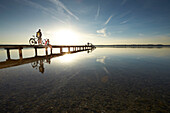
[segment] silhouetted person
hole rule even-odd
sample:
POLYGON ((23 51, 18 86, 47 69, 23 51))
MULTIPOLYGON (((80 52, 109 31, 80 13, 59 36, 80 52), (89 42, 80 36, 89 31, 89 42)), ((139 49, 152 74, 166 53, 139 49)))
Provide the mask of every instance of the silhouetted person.
POLYGON ((88 41, 87 45, 89 46, 90 43, 88 41))
POLYGON ((41 30, 40 28, 36 34, 37 39, 38 37, 38 44, 42 44, 42 37, 41 39, 42 35, 41 30))
POLYGON ((44 67, 43 60, 40 60, 39 72, 44 73, 44 67))

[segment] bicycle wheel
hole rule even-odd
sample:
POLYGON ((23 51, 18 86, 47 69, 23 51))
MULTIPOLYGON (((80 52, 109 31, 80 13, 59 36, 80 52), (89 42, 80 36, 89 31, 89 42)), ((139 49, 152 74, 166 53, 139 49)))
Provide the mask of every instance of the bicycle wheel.
POLYGON ((31 64, 33 68, 37 67, 38 66, 38 62, 34 61, 36 62, 32 62, 31 64))
POLYGON ((35 39, 33 38, 32 37, 29 41, 30 46, 31 45, 35 45, 35 39))
POLYGON ((46 40, 47 39, 43 39, 42 42, 42 44, 45 44, 46 40))

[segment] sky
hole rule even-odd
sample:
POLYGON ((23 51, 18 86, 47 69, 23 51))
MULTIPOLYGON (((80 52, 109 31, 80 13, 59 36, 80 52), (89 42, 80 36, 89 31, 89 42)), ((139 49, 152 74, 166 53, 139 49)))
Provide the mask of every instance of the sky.
POLYGON ((51 44, 58 45, 70 45, 74 44, 79 45, 85 44, 88 42, 95 44, 93 45, 105 44, 103 45, 118 44, 170 44, 170 0, 0 0, 0 44, 29 44, 29 40, 40 28, 42 31, 42 38, 44 39, 49 38, 51 44))

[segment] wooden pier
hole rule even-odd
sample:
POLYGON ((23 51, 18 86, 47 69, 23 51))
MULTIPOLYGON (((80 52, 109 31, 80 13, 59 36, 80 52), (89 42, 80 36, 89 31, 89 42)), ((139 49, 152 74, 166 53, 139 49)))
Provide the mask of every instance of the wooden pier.
POLYGON ((66 54, 71 54, 79 52, 86 51, 88 52, 93 50, 96 47, 94 46, 90 46, 84 45, 86 46, 77 45, 79 46, 73 45, 75 46, 71 45, 72 46, 64 45, 60 46, 56 45, 45 46, 41 45, 37 45, 33 46, 29 45, 0 45, 1 50, 2 49, 5 49, 7 53, 7 57, 6 61, 0 62, 0 69, 16 66, 25 64, 34 62, 40 60, 47 59, 45 60, 50 59, 56 57, 62 56, 66 54), (35 49, 35 55, 34 57, 24 58, 23 57, 22 53, 23 49, 22 51, 23 48, 31 48, 35 49), (19 59, 11 59, 10 54, 10 50, 12 50, 13 49, 18 49, 19 51, 19 59), (39 56, 37 52, 37 48, 38 49, 40 48, 44 48, 45 50, 45 55, 39 56), (53 48, 60 48, 60 53, 53 53, 53 48), (63 48, 68 48, 68 52, 63 52, 63 48), (48 54, 48 48, 50 48, 50 52, 52 53, 48 54), (72 52, 71 50, 72 47, 72 52))
POLYGON ((63 52, 63 48, 68 48, 68 53, 73 52, 79 51, 82 50, 90 50, 96 47, 92 45, 51 45, 47 46, 41 45, 0 45, 0 48, 2 48, 6 50, 7 54, 7 60, 8 60, 12 59, 10 57, 10 50, 14 49, 18 49, 19 51, 19 55, 20 59, 23 59, 22 50, 24 48, 34 48, 35 50, 35 56, 38 56, 37 49, 42 48, 46 49, 45 50, 45 54, 48 55, 48 48, 50 48, 51 55, 55 54, 57 53, 53 53, 53 48, 60 48, 60 54, 64 53, 63 52), (72 49, 74 51, 71 51, 71 47, 72 49))

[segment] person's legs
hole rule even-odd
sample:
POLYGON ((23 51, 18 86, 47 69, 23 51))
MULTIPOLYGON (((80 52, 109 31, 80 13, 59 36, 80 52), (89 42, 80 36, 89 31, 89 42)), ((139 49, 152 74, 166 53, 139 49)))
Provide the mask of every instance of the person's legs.
POLYGON ((40 40, 40 44, 42 45, 42 37, 40 40))
POLYGON ((41 44, 42 46, 42 39, 38 39, 38 44, 41 44))
POLYGON ((40 43, 40 38, 38 37, 37 36, 38 40, 38 46, 40 43))

